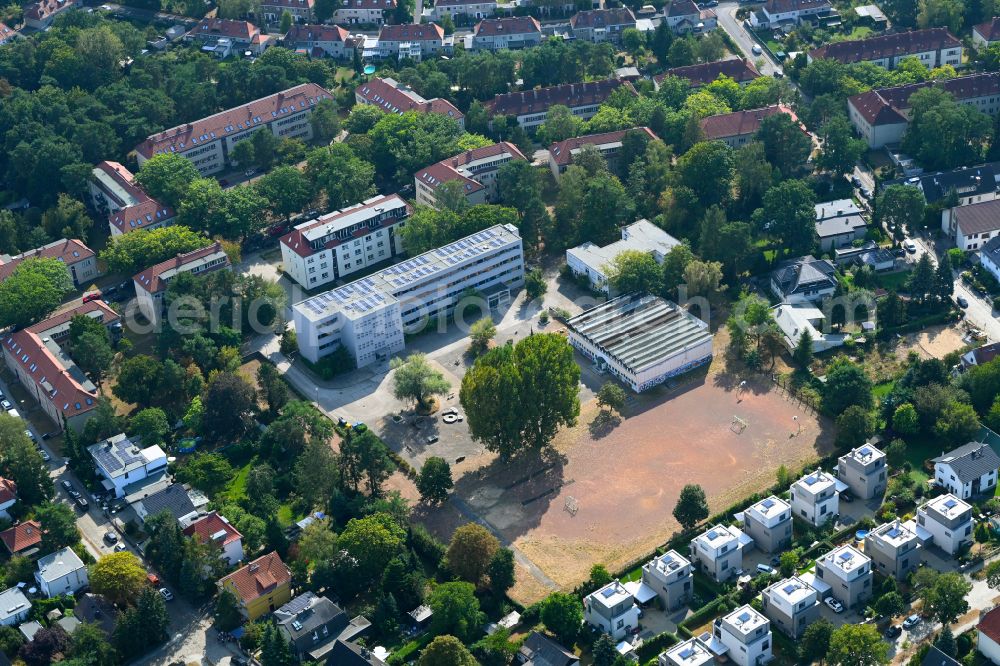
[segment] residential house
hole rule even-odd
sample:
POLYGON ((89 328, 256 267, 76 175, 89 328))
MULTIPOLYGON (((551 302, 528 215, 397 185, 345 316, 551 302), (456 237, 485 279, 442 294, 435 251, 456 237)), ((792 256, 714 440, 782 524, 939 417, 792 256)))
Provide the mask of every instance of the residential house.
POLYGON ((673 549, 655 557, 642 567, 642 584, 652 589, 667 611, 672 611, 682 607, 691 601, 693 590, 693 566, 689 560, 673 549))
POLYGON ((185 41, 196 42, 201 45, 201 52, 210 53, 221 59, 239 51, 248 50, 258 56, 269 46, 270 38, 255 25, 247 21, 212 17, 201 19, 185 36, 185 41))
POLYGON ((586 10, 575 13, 569 20, 574 38, 596 43, 607 41, 617 44, 621 43, 622 35, 625 30, 636 27, 636 20, 632 11, 627 7, 586 10))
POLYGON ((980 50, 985 50, 996 43, 1000 43, 1000 17, 994 17, 990 21, 974 25, 972 29, 972 41, 974 46, 980 50))
POLYGON ((573 115, 583 120, 588 120, 596 114, 599 108, 613 92, 621 88, 634 95, 638 94, 630 82, 613 79, 559 85, 497 95, 484 105, 492 116, 501 115, 515 118, 518 124, 525 129, 535 128, 545 122, 549 108, 558 105, 569 107, 573 115))
POLYGON ((973 509, 968 503, 949 493, 930 500, 917 509, 917 532, 924 543, 929 541, 948 554, 955 555, 966 545, 972 543, 973 521, 973 509))
POLYGON ((845 64, 868 62, 892 71, 904 58, 915 58, 929 69, 944 65, 961 66, 963 49, 962 43, 945 28, 929 28, 927 29, 901 32, 857 40, 850 40, 825 44, 811 51, 808 55, 810 61, 818 59, 832 59, 845 64))
MULTIPOLYGON (((971 350, 962 355, 961 360, 961 370, 964 371, 976 366, 990 362, 1000 354, 1000 342, 983 345, 971 350)), ((997 239, 991 240, 981 253, 983 261, 983 265, 986 266, 987 250, 990 246, 996 246, 996 251, 1000 253, 1000 237, 997 239)))
POLYGON ((851 199, 840 199, 816 204, 816 230, 821 250, 827 252, 840 247, 851 245, 854 241, 864 238, 867 231, 867 222, 863 215, 861 208, 851 199))
POLYGON ((134 175, 118 162, 102 161, 93 169, 89 187, 92 203, 97 210, 107 215, 112 238, 140 229, 150 230, 173 224, 176 215, 173 210, 150 197, 134 180, 134 175))
POLYGON ((316 662, 327 656, 333 649, 337 641, 350 642, 371 624, 361 616, 349 621, 347 614, 336 604, 325 597, 318 596, 311 592, 306 592, 289 601, 273 612, 275 622, 289 644, 292 650, 300 660, 316 662))
POLYGON ((833 13, 833 8, 829 0, 769 0, 757 11, 751 12, 750 17, 751 24, 754 28, 771 29, 796 26, 804 22, 814 20, 819 17, 833 13))
POLYGON ((658 655, 658 666, 715 666, 715 657, 709 646, 698 637, 694 637, 676 644, 658 655))
POLYGON ((863 266, 868 266, 877 272, 892 270, 896 264, 896 258, 891 249, 878 247, 873 241, 865 241, 859 246, 848 246, 833 249, 835 266, 842 268, 850 265, 863 266))
POLYGON ((32 641, 37 633, 45 627, 37 621, 32 620, 22 623, 18 628, 19 632, 25 637, 25 641, 28 642, 32 641))
POLYGON ((785 550, 790 546, 792 538, 792 519, 791 506, 783 500, 773 495, 752 505, 741 513, 736 514, 736 518, 742 523, 743 532, 753 539, 754 546, 766 553, 776 553, 785 550))
POLYGON ((63 263, 74 286, 78 289, 85 289, 98 277, 102 274, 98 265, 96 253, 78 239, 68 239, 64 238, 14 256, 7 254, 0 254, 0 281, 4 280, 13 273, 22 262, 27 259, 38 258, 55 259, 63 263))
POLYGON ((455 19, 459 17, 466 17, 470 19, 484 19, 492 17, 496 13, 497 5, 496 0, 436 0, 433 7, 430 11, 430 17, 435 21, 440 21, 445 15, 455 19))
POLYGON ((139 498, 131 505, 138 518, 144 523, 150 518, 165 512, 170 513, 183 527, 198 517, 198 507, 193 500, 191 494, 184 485, 174 483, 139 498))
POLYGON ((0 539, 11 556, 26 556, 33 552, 41 544, 42 532, 40 522, 33 520, 26 520, 1 532, 0 539))
POLYGON ((246 619, 251 621, 270 613, 291 600, 291 574, 277 553, 271 551, 219 580, 217 584, 220 590, 227 589, 234 593, 240 605, 240 610, 246 619))
POLYGON ((726 654, 731 662, 737 666, 758 666, 772 660, 772 638, 769 620, 749 605, 745 605, 713 621, 713 637, 726 648, 726 654))
POLYGON ((812 340, 812 348, 814 353, 820 353, 843 345, 848 335, 843 333, 833 333, 826 322, 827 318, 826 313, 812 304, 806 303, 781 303, 773 308, 773 317, 780 333, 785 347, 791 352, 796 349, 804 333, 808 331, 812 340))
POLYGON ((337 25, 313 24, 301 24, 292 26, 283 39, 283 44, 290 49, 302 52, 314 58, 321 57, 327 57, 342 61, 352 59, 355 48, 355 44, 347 30, 337 25))
POLYGON ((300 224, 280 239, 283 266, 287 275, 308 290, 333 282, 402 254, 403 246, 399 231, 412 212, 412 207, 397 194, 376 196, 353 206, 322 215, 313 220, 300 224))
POLYGON ((936 645, 930 645, 928 650, 921 662, 920 666, 961 666, 962 663, 941 651, 936 645))
POLYGON ((654 84, 658 87, 664 78, 670 76, 688 80, 691 88, 696 88, 708 85, 717 80, 721 75, 733 80, 742 87, 761 76, 753 63, 745 58, 731 58, 723 60, 672 68, 660 75, 654 76, 654 84))
POLYGON ((434 23, 422 24, 382 25, 373 49, 368 49, 367 40, 363 58, 383 60, 394 58, 421 61, 424 57, 448 55, 453 51, 453 37, 446 37, 442 27, 434 23))
POLYGON ((197 539, 203 543, 210 543, 219 548, 221 558, 227 561, 230 566, 235 566, 244 558, 244 552, 242 544, 242 534, 223 516, 216 511, 212 511, 190 523, 183 531, 185 535, 197 539))
POLYGON ((796 575, 777 582, 764 589, 761 594, 762 610, 765 616, 787 635, 794 639, 801 637, 807 627, 820 617, 820 599, 817 590, 796 575))
POLYGON ((670 0, 664 7, 664 21, 674 34, 680 35, 693 34, 700 34, 715 29, 717 25, 717 14, 710 8, 699 8, 693 0, 670 0))
POLYGON ((921 190, 928 204, 940 203, 947 198, 956 197, 959 206, 997 199, 1000 188, 1000 163, 994 162, 971 167, 962 167, 949 171, 922 174, 904 179, 883 182, 880 189, 896 184, 913 186, 921 190))
POLYGON ((588 241, 566 251, 567 265, 574 275, 587 276, 592 289, 611 295, 611 287, 608 280, 609 266, 620 253, 627 251, 638 251, 650 254, 661 264, 669 251, 681 242, 648 220, 643 219, 621 228, 621 240, 602 247, 588 241))
POLYGON ((10 510, 17 501, 17 487, 14 481, 0 476, 0 518, 7 520, 12 520, 10 510))
POLYGON ((151 135, 135 149, 139 166, 156 154, 169 152, 181 155, 191 160, 203 177, 228 169, 234 164, 230 157, 233 147, 241 141, 250 139, 255 132, 264 130, 272 132, 277 139, 296 138, 307 142, 314 137, 310 117, 319 102, 333 98, 333 94, 314 83, 304 83, 222 112, 151 135))
POLYGON ((118 611, 114 604, 103 596, 87 592, 81 595, 77 600, 73 610, 74 616, 83 622, 97 625, 108 637, 112 634, 117 623, 118 611))
POLYGON ((543 633, 533 630, 524 641, 519 649, 517 656, 517 663, 521 666, 578 666, 580 660, 574 653, 543 633))
POLYGON ((62 595, 71 595, 89 585, 88 572, 87 567, 71 548, 65 547, 38 560, 34 576, 42 593, 47 599, 62 595))
POLYGON ((476 24, 471 37, 471 46, 473 51, 492 51, 521 49, 539 45, 542 40, 542 33, 540 23, 532 16, 517 16, 501 18, 487 18, 476 24))
POLYGON ((921 562, 921 549, 914 521, 901 522, 897 520, 881 525, 869 531, 865 539, 865 553, 871 558, 874 568, 884 575, 893 577, 899 580, 905 580, 908 574, 917 569, 921 562))
POLYGON ((858 499, 867 500, 881 496, 885 491, 887 483, 887 466, 885 453, 869 442, 859 447, 855 448, 838 458, 837 476, 840 481, 847 485, 849 489, 858 499))
POLYGON ((980 254, 980 264, 988 271, 998 280, 1000 280, 1000 233, 988 241, 981 247, 980 254))
POLYGON ((11 42, 16 38, 20 36, 20 33, 19 33, 2 22, 0 22, 0 46, 4 45, 11 42))
POLYGON ((115 497, 120 498, 125 495, 124 488, 166 468, 168 463, 166 453, 157 445, 142 448, 122 433, 111 437, 88 448, 98 474, 102 479, 103 488, 114 493, 115 497))
POLYGON ((791 507, 794 515, 811 524, 818 526, 827 522, 834 516, 839 514, 839 493, 847 488, 846 484, 820 469, 807 473, 791 485, 791 507))
POLYGON ((708 529, 690 542, 690 561, 700 567, 704 573, 719 582, 724 582, 733 577, 742 566, 743 551, 752 547, 753 543, 752 539, 736 526, 718 525, 708 529))
POLYGON ((260 12, 266 23, 271 25, 279 23, 284 13, 288 12, 291 16, 294 24, 306 24, 315 22, 314 5, 315 0, 262 0, 260 6, 260 12))
POLYGON ((47 319, 23 329, 6 334, 2 339, 3 355, 7 366, 13 371, 22 387, 37 401, 45 414, 51 419, 57 430, 62 430, 64 421, 78 432, 97 405, 98 392, 96 386, 74 362, 61 346, 68 339, 71 319, 76 316, 87 316, 105 325, 114 339, 120 329, 120 316, 101 300, 93 300, 51 316, 47 319))
POLYGON ((964 501, 980 494, 988 493, 991 497, 997 484, 1000 457, 988 444, 973 441, 933 459, 935 468, 934 483, 964 501))
POLYGON ((818 301, 828 296, 832 296, 837 287, 836 270, 831 261, 824 259, 816 259, 809 255, 783 262, 771 275, 770 287, 773 293, 787 303, 802 303, 818 301))
POLYGON ((183 254, 155 265, 133 276, 136 293, 136 305, 145 318, 155 327, 159 328, 166 304, 164 300, 168 282, 180 273, 189 273, 199 276, 207 273, 230 268, 231 263, 220 242, 216 241, 211 245, 183 254))
MULTIPOLYGON (((909 123, 911 112, 909 101, 914 92, 933 87, 948 92, 958 103, 972 107, 990 116, 996 116, 1000 111, 1000 73, 988 72, 953 78, 874 89, 848 98, 848 114, 852 124, 872 149, 901 142, 909 123)), ((931 174, 918 177, 921 181, 930 178, 931 174)), ((963 167, 961 171, 966 171, 968 167, 963 167)))
POLYGON ((456 121, 461 129, 465 127, 463 114, 449 101, 441 98, 425 99, 407 85, 390 78, 375 77, 355 88, 355 103, 373 105, 386 112, 400 114, 411 111, 422 113, 434 113, 446 116, 456 121))
POLYGON ((396 0, 346 0, 333 14, 331 21, 338 24, 382 26, 387 16, 396 10, 397 4, 396 0))
POLYGON ((357 643, 336 640, 325 662, 326 666, 386 666, 388 655, 384 648, 376 647, 373 651, 357 643))
POLYGON ((798 124, 798 119, 792 110, 784 105, 774 105, 757 109, 745 110, 705 117, 700 120, 700 128, 705 140, 712 141, 720 141, 733 148, 738 148, 754 140, 764 118, 783 113, 787 114, 798 124))
POLYGON ((0 592, 0 625, 5 626, 12 627, 26 620, 31 610, 31 603, 19 587, 15 586, 0 592))
POLYGON ((976 644, 978 652, 991 663, 1000 665, 1000 605, 980 616, 977 628, 977 640, 976 644))
POLYGON ((987 201, 946 209, 942 213, 942 230, 958 248, 967 251, 977 250, 986 245, 987 241, 1000 235, 1000 200, 994 199, 987 201))
POLYGON ((836 548, 816 560, 815 576, 830 586, 830 593, 847 608, 852 608, 867 601, 872 595, 872 586, 873 576, 870 558, 850 544, 836 548))
POLYGON ((638 628, 640 613, 634 598, 619 581, 615 580, 607 584, 584 598, 584 621, 598 631, 609 634, 614 640, 621 640, 638 628))
POLYGON ((436 207, 436 191, 442 184, 454 181, 460 183, 466 199, 470 205, 495 203, 499 198, 498 175, 503 165, 514 160, 527 160, 516 146, 509 142, 503 141, 493 145, 469 150, 417 171, 414 178, 415 184, 415 196, 417 203, 436 207))
POLYGON ((587 146, 596 148, 607 162, 610 170, 614 171, 617 165, 617 155, 622 146, 624 137, 630 132, 638 132, 642 134, 649 140, 659 139, 648 127, 637 127, 632 129, 580 136, 553 143, 549 148, 549 166, 551 171, 556 179, 573 163, 574 156, 587 146))
POLYGON ((59 14, 72 9, 82 7, 80 0, 38 0, 25 7, 23 13, 24 27, 32 28, 39 31, 47 29, 59 14))
POLYGON ((874 3, 869 5, 863 5, 854 7, 854 11, 859 20, 860 24, 868 26, 879 31, 885 30, 888 26, 888 19, 884 12, 874 3))

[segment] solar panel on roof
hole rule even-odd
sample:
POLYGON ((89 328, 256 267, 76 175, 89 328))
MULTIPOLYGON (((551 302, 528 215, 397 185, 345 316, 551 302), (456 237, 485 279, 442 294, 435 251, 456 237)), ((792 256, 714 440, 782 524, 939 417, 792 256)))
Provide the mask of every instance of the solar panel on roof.
POLYGON ((796 586, 792 584, 787 584, 782 588, 785 594, 790 596, 793 592, 797 590, 796 586))
POLYGON ((774 501, 768 498, 762 501, 761 504, 764 508, 769 510, 770 509, 774 507, 775 503, 774 501))
POLYGON ((839 557, 840 560, 845 562, 853 559, 853 553, 846 551, 847 552, 842 552, 839 557))
POLYGON ((683 659, 689 659, 695 655, 694 650, 689 647, 685 647, 678 655, 683 659))
POLYGON ((607 599, 611 597, 615 594, 615 592, 614 588, 610 587, 609 587, 605 589, 601 593, 604 598, 607 599))
POLYGON ((718 536, 718 532, 714 530, 712 530, 708 532, 707 536, 709 540, 715 540, 718 536))
POLYGON ((955 508, 958 504, 956 500, 952 499, 948 499, 944 504, 945 507, 949 509, 955 508))
POLYGON ((749 612, 744 611, 744 612, 739 615, 737 619, 741 622, 748 622, 752 617, 749 612))
POLYGON ((887 534, 889 537, 894 539, 899 537, 903 532, 898 528, 894 527, 888 531, 887 534))

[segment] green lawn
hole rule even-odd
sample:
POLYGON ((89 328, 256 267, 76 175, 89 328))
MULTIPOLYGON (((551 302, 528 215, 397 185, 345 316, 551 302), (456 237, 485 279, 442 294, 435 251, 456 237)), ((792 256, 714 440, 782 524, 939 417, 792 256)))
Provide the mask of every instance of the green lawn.
POLYGON ((878 384, 873 387, 872 393, 875 398, 880 401, 892 391, 895 383, 890 381, 878 384))
POLYGON ((906 461, 912 465, 911 477, 919 484, 924 484, 931 477, 924 469, 923 464, 925 460, 940 455, 942 451, 942 444, 932 436, 916 436, 906 443, 906 461))
POLYGON ((899 272, 894 272, 890 273, 876 274, 875 281, 878 286, 889 291, 899 291, 905 288, 906 283, 910 275, 910 271, 903 271, 899 272))
POLYGON ((251 468, 251 463, 249 463, 238 469, 236 474, 223 491, 219 495, 220 500, 227 501, 237 502, 246 496, 246 484, 249 472, 251 468))

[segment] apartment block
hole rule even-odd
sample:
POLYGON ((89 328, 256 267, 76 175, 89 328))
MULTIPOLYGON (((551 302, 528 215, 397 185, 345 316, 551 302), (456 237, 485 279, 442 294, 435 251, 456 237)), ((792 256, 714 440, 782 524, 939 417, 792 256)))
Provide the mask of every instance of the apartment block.
POLYGON ((159 326, 166 303, 165 299, 168 283, 172 278, 181 273, 201 275, 217 270, 228 269, 232 264, 217 240, 214 244, 183 254, 155 265, 134 276, 133 281, 135 286, 137 307, 146 319, 155 327, 159 326))
POLYGON ((966 545, 972 543, 973 521, 973 510, 971 505, 951 494, 946 494, 934 498, 918 508, 917 513, 918 535, 921 528, 930 534, 925 542, 929 540, 946 553, 954 555, 966 545))
POLYGON ((550 106, 560 105, 568 107, 574 115, 583 120, 588 120, 596 114, 599 108, 615 90, 623 87, 631 94, 638 95, 631 83, 615 79, 567 84, 496 95, 494 99, 484 105, 492 116, 501 115, 515 118, 521 127, 527 129, 534 128, 544 123, 550 106))
POLYGON ((607 162, 610 169, 614 170, 616 166, 616 157, 622 146, 625 136, 631 132, 636 132, 641 134, 650 141, 659 139, 648 127, 638 127, 626 130, 620 130, 571 138, 551 144, 549 148, 549 166, 551 171, 556 179, 573 163, 573 157, 587 146, 597 149, 607 162))
POLYGON ((240 141, 250 139, 255 132, 262 130, 271 131, 278 139, 297 138, 308 142, 314 135, 309 118, 319 101, 333 98, 332 93, 313 83, 305 83, 190 123, 178 126, 150 136, 134 150, 140 166, 154 155, 167 152, 181 155, 189 159, 203 176, 219 172, 233 165, 230 159, 232 148, 240 141))
POLYGON ((283 38, 283 42, 286 47, 295 50, 300 50, 312 57, 327 57, 339 60, 346 60, 353 57, 355 45, 347 30, 337 25, 303 24, 292 26, 283 38))
POLYGON ((687 80, 691 88, 696 88, 708 85, 717 80, 719 76, 725 76, 732 79, 741 86, 745 86, 751 81, 760 77, 760 73, 749 59, 741 58, 729 58, 729 59, 673 68, 669 69, 664 73, 654 77, 654 84, 658 88, 663 79, 670 76, 687 80))
POLYGON ((26 6, 23 15, 25 27, 41 30, 48 28, 59 14, 72 9, 81 7, 83 3, 78 0, 39 0, 26 6))
POLYGON ((135 181, 132 173, 120 163, 102 160, 93 170, 88 186, 94 208, 108 216, 108 224, 113 238, 140 229, 150 230, 173 224, 176 215, 173 210, 150 197, 135 181))
POLYGON ((515 50, 539 45, 543 38, 540 24, 537 19, 529 16, 493 18, 484 19, 475 26, 471 39, 472 51, 478 51, 515 50))
POLYGON ((810 62, 817 59, 832 59, 844 64, 867 62, 892 71, 904 58, 915 58, 926 67, 930 69, 944 65, 961 66, 963 49, 962 43, 945 28, 929 28, 927 29, 900 32, 863 39, 829 43, 810 51, 808 57, 810 62))
POLYGON ((859 499, 866 500, 881 496, 885 491, 887 483, 886 454, 871 444, 866 444, 852 450, 838 458, 837 477, 842 483, 846 484, 852 493, 859 499))
POLYGON ((468 205, 476 205, 496 202, 499 196, 498 181, 499 171, 504 164, 514 160, 527 160, 514 144, 503 141, 493 145, 469 150, 417 171, 414 177, 416 200, 421 204, 436 207, 436 189, 445 183, 455 181, 461 183, 468 205))
POLYGON ((402 240, 399 231, 413 210, 398 194, 374 197, 353 206, 326 214, 297 226, 280 240, 283 267, 287 275, 307 289, 320 287, 397 256, 403 252, 402 240))
POLYGON ((425 99, 407 85, 390 78, 375 77, 355 88, 355 103, 372 105, 388 113, 402 114, 411 111, 422 113, 436 113, 455 120, 464 130, 464 115, 449 101, 441 98, 425 99))
POLYGON ((366 39, 363 56, 367 60, 383 60, 395 58, 419 61, 426 57, 452 54, 454 42, 453 36, 445 36, 443 28, 433 22, 423 24, 383 25, 375 42, 370 45, 366 39))
POLYGON ((813 525, 822 525, 839 513, 839 492, 846 489, 846 485, 822 470, 817 470, 802 477, 791 486, 791 505, 794 515, 813 525))
POLYGON ((752 538, 755 547, 767 553, 776 553, 784 550, 791 544, 793 528, 792 512, 789 504, 776 496, 772 496, 756 503, 741 513, 737 515, 737 519, 742 519, 743 531, 752 538))
POLYGON ((338 24, 383 25, 388 14, 395 11, 397 4, 396 0, 345 0, 335 12, 331 20, 338 24))
POLYGON ((749 606, 745 605, 714 621, 713 628, 713 637, 727 648, 726 654, 731 662, 739 666, 761 666, 772 659, 772 638, 769 619, 749 606))
POLYGON ((843 603, 845 607, 850 608, 865 602, 871 597, 873 576, 870 558, 850 544, 838 547, 816 560, 815 575, 818 579, 829 585, 832 596, 843 603))
POLYGON ((474 19, 485 19, 493 16, 497 8, 497 0, 437 0, 430 12, 432 20, 439 21, 446 15, 454 19, 458 17, 468 17, 474 19))
POLYGON ((631 593, 629 593, 621 583, 615 580, 587 596, 584 600, 584 616, 585 622, 599 631, 609 634, 614 640, 619 640, 631 634, 638 626, 640 612, 631 593))
POLYGON ((0 254, 0 281, 4 280, 14 272, 21 263, 28 259, 40 258, 55 259, 59 261, 64 265, 73 284, 78 289, 85 289, 98 277, 102 274, 98 265, 96 253, 78 239, 68 239, 64 238, 14 256, 6 254, 0 254))
POLYGON ((737 527, 719 525, 709 529, 692 540, 690 546, 691 561, 699 566, 702 571, 717 581, 724 582, 733 577, 737 570, 741 569, 744 549, 752 548, 752 540, 737 527))
POLYGON ((678 643, 658 656, 658 666, 715 666, 715 656, 707 644, 697 637, 678 643))
POLYGON ((761 595, 763 612, 779 629, 792 638, 799 638, 808 626, 820 616, 820 599, 817 590, 796 575, 773 584, 765 589, 761 595))
POLYGON ((299 349, 304 357, 314 363, 342 345, 348 349, 358 368, 404 350, 404 333, 420 331, 430 317, 444 321, 467 290, 474 289, 485 295, 489 308, 509 300, 511 290, 521 286, 524 280, 524 264, 522 242, 515 226, 497 225, 432 251, 417 256, 356 281, 297 303, 292 308, 299 349))
POLYGON ((607 41, 620 45, 623 32, 627 29, 636 27, 636 20, 632 10, 627 7, 587 10, 575 13, 569 21, 575 38, 596 43, 607 41))
POLYGON ((627 251, 637 251, 650 254, 661 265, 667 253, 674 247, 680 244, 678 240, 648 220, 642 219, 621 228, 621 240, 604 246, 598 246, 588 241, 566 251, 567 265, 574 275, 587 277, 592 289, 611 295, 612 290, 607 275, 609 264, 621 253, 627 251))
POLYGON ((693 591, 693 567, 690 561, 674 550, 669 551, 656 557, 642 567, 642 583, 654 591, 668 612, 682 607, 690 601, 693 591))
POLYGON ((902 580, 919 566, 921 561, 920 546, 915 523, 911 521, 902 523, 898 520, 877 527, 869 532, 865 539, 865 553, 871 558, 874 568, 882 574, 902 580))
POLYGON ((790 116, 792 120, 798 123, 797 117, 791 109, 784 105, 772 105, 762 108, 709 116, 700 120, 700 128, 705 140, 712 141, 720 141, 732 148, 739 148, 754 140, 763 120, 768 117, 782 113, 790 116))

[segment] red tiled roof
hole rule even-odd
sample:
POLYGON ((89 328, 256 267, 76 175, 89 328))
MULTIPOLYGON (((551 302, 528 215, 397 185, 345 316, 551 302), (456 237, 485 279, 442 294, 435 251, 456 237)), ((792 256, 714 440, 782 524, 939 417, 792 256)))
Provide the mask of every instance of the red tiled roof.
POLYGON ((931 81, 876 89, 850 97, 848 101, 869 124, 876 125, 906 123, 906 118, 901 113, 909 108, 909 97, 917 91, 929 87, 938 87, 946 91, 959 101, 993 95, 1000 95, 1000 73, 993 72, 976 74, 939 81, 931 81))
POLYGON ((571 163, 573 158, 573 151, 578 149, 585 145, 599 146, 605 144, 621 142, 626 133, 634 130, 645 133, 652 141, 659 138, 647 127, 640 127, 631 129, 581 136, 554 143, 548 149, 557 165, 567 165, 571 163))
POLYGON ((0 506, 4 505, 17 499, 17 488, 16 483, 12 480, 0 477, 0 506))
POLYGON ((829 0, 767 0, 763 8, 769 13, 774 14, 787 13, 795 11, 807 11, 825 7, 831 7, 829 0))
POLYGON ((30 5, 24 12, 24 18, 32 20, 41 20, 67 9, 78 6, 76 2, 72 2, 64 0, 41 0, 30 5))
POLYGON ((444 31, 442 27, 434 23, 419 24, 383 25, 378 36, 379 41, 401 41, 417 42, 424 41, 443 40, 444 36, 444 31))
POLYGON ((570 21, 573 28, 599 28, 609 26, 617 26, 626 25, 635 26, 635 17, 632 11, 626 7, 605 9, 587 10, 574 14, 570 21))
MULTIPOLYGON (((180 254, 173 258, 164 261, 149 268, 134 276, 133 280, 137 288, 141 288, 152 294, 166 289, 166 282, 161 280, 160 276, 169 269, 179 268, 214 254, 223 252, 221 243, 217 241, 207 246, 187 253, 180 254)), ((226 261, 217 268, 221 268, 229 265, 228 256, 226 261)))
POLYGON ((673 0, 665 7, 665 16, 671 17, 680 16, 688 16, 698 14, 700 12, 694 0, 673 0))
MULTIPOLYGON (((98 164, 96 168, 104 172, 122 188, 128 192, 134 198, 140 200, 148 198, 148 195, 134 182, 134 176, 131 171, 118 162, 110 161, 103 161, 98 164)), ((111 192, 103 190, 107 196, 112 197, 116 202, 118 206, 124 206, 126 201, 121 200, 111 192)))
POLYGON ((242 538, 241 533, 215 511, 193 522, 182 531, 187 537, 196 535, 199 540, 205 543, 215 543, 221 547, 238 540, 242 538), (220 540, 215 540, 214 536, 220 532, 224 533, 224 537, 220 540))
POLYGON ((443 183, 458 179, 466 184, 466 194, 483 189, 481 184, 469 178, 460 172, 458 168, 475 161, 490 157, 502 155, 506 153, 511 155, 513 159, 525 160, 526 158, 514 144, 504 141, 496 144, 463 152, 422 169, 414 177, 434 189, 443 183))
POLYGON ((463 119, 464 115, 450 101, 439 98, 425 100, 414 92, 410 88, 391 79, 376 77, 367 82, 357 86, 355 93, 369 104, 376 106, 386 112, 401 114, 410 111, 438 113, 457 120, 463 119))
POLYGON ((573 107, 601 104, 619 87, 624 87, 633 94, 637 94, 630 82, 613 79, 560 85, 498 95, 484 105, 494 114, 513 116, 545 112, 553 105, 562 105, 573 107))
POLYGON ((178 126, 150 136, 135 149, 147 159, 160 152, 171 151, 181 153, 196 148, 205 143, 269 122, 284 114, 296 113, 310 108, 323 99, 333 99, 332 93, 314 83, 305 83, 190 123, 178 126))
POLYGON ((3 43, 15 36, 17 33, 12 29, 4 23, 0 22, 0 43, 3 43))
POLYGON ((983 616, 980 620, 977 629, 989 638, 995 642, 1000 643, 1000 607, 995 607, 983 616))
POLYGON ((344 4, 339 7, 337 11, 346 10, 393 10, 397 5, 396 0, 344 0, 344 4))
POLYGON ((761 77, 753 63, 746 59, 732 58, 730 59, 669 69, 664 73, 654 78, 658 84, 667 76, 673 76, 686 79, 690 82, 691 87, 698 87, 709 84, 717 80, 721 74, 739 83, 747 82, 761 77))
POLYGON ((271 552, 219 580, 220 587, 231 581, 236 589, 237 594, 244 603, 248 603, 273 590, 282 584, 289 583, 291 578, 290 572, 276 552, 271 552))
POLYGON ((961 42, 945 28, 930 28, 887 35, 883 35, 867 39, 837 42, 821 46, 809 53, 813 59, 828 58, 847 64, 952 48, 961 47, 961 42))
POLYGON ((541 34, 540 24, 535 18, 527 16, 513 17, 486 19, 479 22, 474 29, 474 34, 478 37, 485 37, 514 34, 541 34))
POLYGON ((991 21, 975 25, 973 30, 977 33, 984 39, 989 42, 997 41, 1000 40, 1000 17, 994 17, 991 21))
POLYGON ((217 18, 204 18, 189 31, 187 35, 194 38, 219 37, 227 37, 232 39, 250 42, 254 36, 260 33, 260 29, 250 22, 237 20, 217 18))
MULTIPOLYGON (((397 194, 382 195, 374 200, 320 216, 313 220, 298 226, 280 239, 280 243, 286 246, 300 256, 307 257, 320 250, 313 250, 309 240, 304 234, 309 230, 336 222, 340 218, 350 215, 355 215, 358 211, 383 207, 388 202, 392 202, 392 207, 397 208, 400 202, 405 205, 407 217, 412 213, 412 207, 397 194)), ((369 234, 378 227, 373 228, 366 225, 356 231, 354 236, 343 239, 335 238, 325 243, 324 249, 329 249, 349 241, 369 234)), ((388 217, 379 224, 395 224, 399 218, 388 217)))
POLYGON ((31 258, 43 258, 56 259, 63 262, 67 266, 92 258, 97 255, 79 239, 62 239, 36 249, 27 251, 19 255, 12 257, 10 261, 5 263, 0 258, 0 280, 6 279, 25 260, 31 258))
POLYGON ((340 26, 332 25, 296 24, 289 31, 284 38, 286 42, 301 43, 307 42, 328 41, 346 43, 349 35, 348 31, 340 26))
POLYGON ((261 7, 276 7, 286 9, 292 8, 295 9, 303 9, 307 7, 311 10, 314 6, 315 0, 261 0, 261 7))
POLYGON ((0 537, 10 553, 17 554, 39 544, 42 536, 40 523, 33 520, 27 520, 0 533, 0 537))
POLYGON ((765 118, 780 113, 785 113, 791 116, 793 120, 797 120, 793 112, 787 107, 780 105, 774 105, 758 109, 746 110, 706 117, 699 122, 706 140, 715 140, 730 137, 754 134, 760 127, 761 121, 765 118))
POLYGON ((106 325, 120 319, 120 315, 102 300, 96 299, 53 315, 47 319, 28 327, 26 330, 40 334, 62 325, 71 320, 75 315, 87 315, 98 310, 102 311, 102 322, 106 325))
POLYGON ((109 222, 124 234, 139 229, 146 228, 154 224, 164 223, 174 218, 175 214, 172 208, 163 205, 148 197, 146 200, 138 204, 121 209, 109 215, 109 222))

